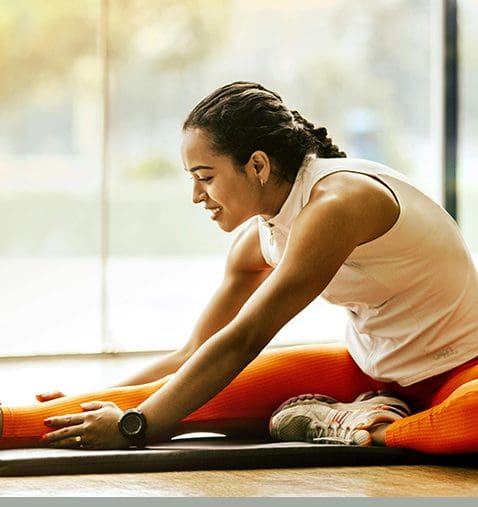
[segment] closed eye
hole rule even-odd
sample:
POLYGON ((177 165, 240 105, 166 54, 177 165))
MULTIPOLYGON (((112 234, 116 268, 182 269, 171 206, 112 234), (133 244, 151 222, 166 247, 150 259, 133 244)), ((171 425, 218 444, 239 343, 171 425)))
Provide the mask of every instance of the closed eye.
POLYGON ((196 179, 196 181, 205 182, 206 182, 212 179, 212 177, 202 177, 190 175, 189 179, 193 180, 196 179))

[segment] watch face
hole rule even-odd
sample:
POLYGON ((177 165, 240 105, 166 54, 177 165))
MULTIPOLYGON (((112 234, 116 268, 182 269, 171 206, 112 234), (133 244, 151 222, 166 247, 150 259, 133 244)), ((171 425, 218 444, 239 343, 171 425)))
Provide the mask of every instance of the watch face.
POLYGON ((143 423, 142 419, 140 415, 136 413, 127 413, 123 418, 121 422, 122 428, 127 435, 135 435, 141 432, 142 426, 143 428, 143 423))

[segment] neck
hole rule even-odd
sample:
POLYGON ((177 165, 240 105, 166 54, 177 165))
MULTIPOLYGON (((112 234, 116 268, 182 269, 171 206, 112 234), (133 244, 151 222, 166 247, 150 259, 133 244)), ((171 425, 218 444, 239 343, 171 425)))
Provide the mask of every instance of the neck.
POLYGON ((280 211, 283 205, 287 199, 294 184, 283 180, 279 183, 271 182, 267 185, 264 186, 263 204, 262 208, 263 210, 260 214, 263 218, 267 220, 277 215, 280 211))

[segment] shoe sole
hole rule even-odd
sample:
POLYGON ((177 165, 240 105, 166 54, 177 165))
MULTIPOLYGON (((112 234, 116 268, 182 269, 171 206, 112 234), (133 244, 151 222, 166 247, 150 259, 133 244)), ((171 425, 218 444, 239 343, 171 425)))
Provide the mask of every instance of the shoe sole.
POLYGON ((407 404, 401 400, 390 396, 380 395, 348 403, 340 402, 333 398, 319 394, 304 394, 287 399, 271 415, 271 419, 279 412, 287 408, 291 408, 298 405, 306 405, 319 403, 338 410, 356 410, 368 407, 376 406, 377 408, 390 409, 398 415, 404 417, 411 415, 411 412, 407 404))

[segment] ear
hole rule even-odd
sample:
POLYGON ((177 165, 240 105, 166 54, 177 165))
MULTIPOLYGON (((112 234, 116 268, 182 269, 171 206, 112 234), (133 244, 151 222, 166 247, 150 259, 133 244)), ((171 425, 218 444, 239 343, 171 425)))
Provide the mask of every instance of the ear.
POLYGON ((264 184, 267 183, 271 173, 271 162, 267 154, 262 151, 258 150, 253 152, 247 164, 251 174, 264 184))

